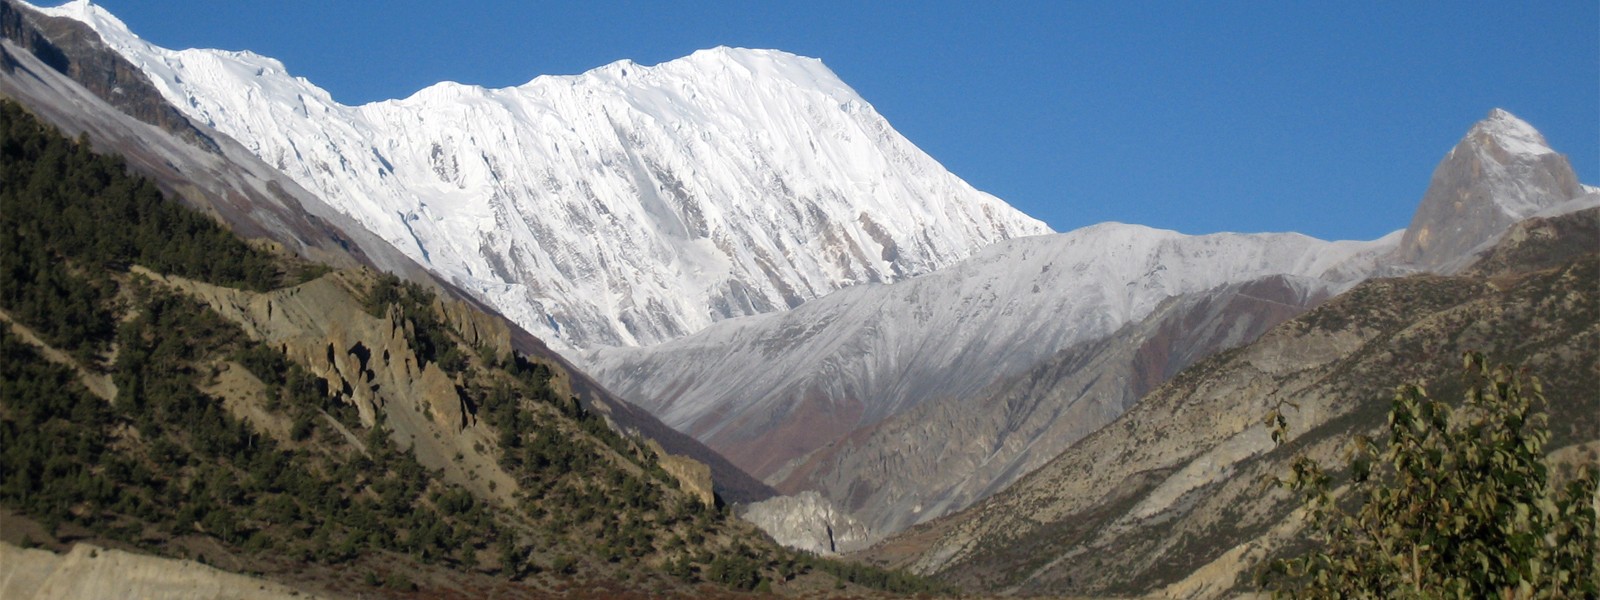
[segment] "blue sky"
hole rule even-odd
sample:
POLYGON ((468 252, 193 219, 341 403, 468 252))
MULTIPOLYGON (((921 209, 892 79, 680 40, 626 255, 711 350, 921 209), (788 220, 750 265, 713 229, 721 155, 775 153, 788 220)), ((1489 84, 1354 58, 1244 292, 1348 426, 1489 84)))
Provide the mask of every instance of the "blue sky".
POLYGON ((497 87, 521 84, 540 74, 573 74, 626 57, 649 65, 717 45, 774 48, 820 58, 912 140, 956 174, 1063 231, 1111 219, 1202 234, 1217 231, 1299 231, 1322 238, 1369 239, 1406 225, 1437 163, 1469 127, 1496 106, 1527 119, 1572 160, 1581 181, 1600 185, 1600 4, 1591 0, 1530 2, 919 2, 526 2, 99 0, 140 35, 162 46, 247 49, 276 58, 348 104, 405 96, 442 79, 497 87))

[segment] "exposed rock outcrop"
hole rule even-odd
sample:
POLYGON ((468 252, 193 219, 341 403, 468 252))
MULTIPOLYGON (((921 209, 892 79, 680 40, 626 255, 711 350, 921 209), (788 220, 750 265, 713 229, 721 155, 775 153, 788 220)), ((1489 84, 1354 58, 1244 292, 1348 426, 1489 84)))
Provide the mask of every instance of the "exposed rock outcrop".
POLYGON ((486 349, 498 360, 503 361, 509 358, 512 351, 511 333, 505 319, 493 316, 464 301, 441 299, 436 303, 436 310, 443 314, 450 327, 460 334, 468 344, 486 349))
POLYGON ((741 508, 740 517, 758 526, 781 545, 822 555, 830 555, 851 552, 865 547, 872 541, 867 528, 848 514, 838 510, 834 505, 815 491, 806 491, 794 496, 778 496, 741 508))
POLYGON ((354 405, 363 424, 370 427, 382 420, 394 441, 414 449, 418 461, 430 469, 442 471, 450 483, 471 487, 485 497, 496 497, 508 503, 516 484, 483 449, 492 446, 491 434, 476 425, 476 418, 451 377, 436 363, 423 363, 409 343, 411 325, 391 306, 381 318, 368 314, 359 299, 375 277, 365 270, 337 271, 297 286, 261 293, 225 288, 134 267, 134 271, 204 302, 223 317, 239 325, 247 335, 282 351, 288 357, 329 383, 328 394, 354 405))
POLYGON ((714 507, 717 501, 712 476, 711 468, 707 465, 688 457, 668 453, 657 441, 649 440, 647 445, 656 455, 661 467, 679 483, 680 487, 691 494, 706 506, 714 507))

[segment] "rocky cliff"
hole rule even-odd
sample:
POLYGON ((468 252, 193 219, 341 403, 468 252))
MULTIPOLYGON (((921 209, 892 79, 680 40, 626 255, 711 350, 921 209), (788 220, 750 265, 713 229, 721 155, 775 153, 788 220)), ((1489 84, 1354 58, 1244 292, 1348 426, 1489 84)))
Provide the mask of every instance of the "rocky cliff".
MULTIPOLYGON (((370 272, 356 270, 336 272, 300 285, 265 293, 255 293, 154 273, 136 266, 134 271, 204 302, 218 314, 241 327, 247 335, 274 348, 328 383, 328 392, 354 404, 363 426, 371 428, 382 419, 393 441, 410 450, 424 467, 441 473, 453 485, 466 487, 483 497, 495 497, 508 504, 517 485, 514 478, 500 469, 492 455, 493 433, 477 427, 474 412, 457 388, 457 382, 435 362, 424 362, 409 340, 417 338, 411 322, 403 319, 392 304, 381 317, 370 316, 359 301, 376 280, 370 272)), ((509 334, 503 322, 492 332, 477 327, 467 329, 476 339, 501 340, 509 352, 509 334)), ((493 322, 462 318, 459 323, 488 325, 493 322)), ((443 300, 435 308, 442 316, 451 312, 443 300)))
POLYGON ((740 509, 739 516, 759 527, 781 545, 822 555, 831 555, 855 551, 867 547, 873 540, 868 529, 849 514, 839 510, 828 500, 814 491, 805 491, 793 496, 780 496, 750 504, 740 509))

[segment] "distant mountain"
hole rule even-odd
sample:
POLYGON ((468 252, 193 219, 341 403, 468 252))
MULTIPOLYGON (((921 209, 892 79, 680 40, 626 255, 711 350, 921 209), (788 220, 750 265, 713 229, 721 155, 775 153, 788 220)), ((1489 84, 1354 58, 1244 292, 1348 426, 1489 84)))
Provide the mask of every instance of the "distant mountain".
POLYGON ((105 10, 81 0, 42 12, 84 22, 148 76, 159 92, 190 119, 226 134, 438 275, 473 294, 559 349, 655 343, 692 333, 718 320, 785 309, 852 284, 895 281, 943 267, 997 240, 1049 232, 1047 227, 961 181, 899 134, 865 101, 818 61, 777 51, 716 48, 652 67, 622 61, 576 76, 542 76, 520 86, 495 90, 444 82, 402 99, 345 107, 306 79, 293 77, 275 60, 248 52, 169 50, 148 44, 105 10))
MULTIPOLYGON (((1001 489, 1045 463, 1085 435, 1100 428, 1179 371, 1212 354, 1245 345, 1279 323, 1317 305, 1349 285, 1348 274, 1336 280, 1277 275, 1200 290, 1179 290, 1156 310, 1107 335, 1069 344, 1025 371, 997 378, 992 386, 975 393, 951 395, 854 432, 814 453, 773 484, 781 491, 818 490, 880 536, 958 510, 1001 489)), ((1375 262, 1361 261, 1368 274, 1389 275, 1425 270, 1458 270, 1506 231, 1509 215, 1559 214, 1600 200, 1577 185, 1548 185, 1544 182, 1576 180, 1565 158, 1543 145, 1537 130, 1498 108, 1472 129, 1442 161, 1410 227, 1386 240, 1427 238, 1417 231, 1444 231, 1420 263, 1406 258, 1404 245, 1375 262), (1484 155, 1517 167, 1461 168, 1462 160, 1485 160, 1484 155), (1446 196, 1464 201, 1449 212, 1437 213, 1435 205, 1446 196), (1498 210, 1471 208, 1472 201, 1498 210)), ((952 370, 971 380, 985 377, 982 365, 972 361, 952 370)))
POLYGON ((669 424, 697 437, 755 476, 781 482, 785 465, 857 430, 930 402, 971 396, 1005 376, 1020 373, 1068 346, 1098 339, 1147 316, 1168 298, 1277 274, 1325 280, 1330 284, 1353 283, 1372 269, 1375 258, 1393 248, 1393 238, 1371 242, 1326 242, 1296 234, 1222 234, 1195 236, 1131 225, 1103 224, 1068 233, 1003 241, 954 266, 897 284, 856 286, 807 303, 791 311, 727 321, 685 338, 645 348, 602 348, 587 355, 590 372, 609 388, 651 410, 669 424))
POLYGON ((1287 275, 1273 276, 1170 297, 1144 318, 1127 324, 1110 335, 1070 345, 1021 372, 1005 376, 975 393, 948 397, 922 405, 855 432, 809 455, 774 485, 781 491, 820 490, 841 504, 841 511, 871 526, 870 541, 963 508, 1003 489, 1049 461, 1076 441, 1114 420, 1146 394, 1186 367, 1214 353, 1247 344, 1271 328, 1326 300, 1338 286, 1321 280, 1287 275))
POLYGON ((1269 477, 1287 475, 1293 454, 1304 451, 1330 465, 1356 434, 1376 435, 1385 422, 1395 385, 1426 382, 1439 398, 1452 398, 1462 351, 1483 351, 1494 361, 1522 365, 1543 380, 1553 437, 1548 448, 1560 464, 1593 464, 1600 459, 1600 355, 1600 305, 1593 291, 1600 288, 1600 209, 1590 208, 1558 216, 1533 218, 1515 226, 1460 276, 1419 275, 1371 280, 1278 327, 1246 347, 1199 362, 1141 400, 1126 413, 1004 491, 957 514, 917 526, 866 553, 884 564, 906 565, 972 589, 1023 595, 1147 595, 1198 598, 1224 597, 1248 584, 1256 564, 1296 544, 1303 521, 1291 515, 1291 495, 1266 483, 1269 477), (1287 406, 1292 440, 1276 447, 1262 419, 1274 406, 1287 406))
POLYGON ((1530 125, 1503 109, 1495 109, 1483 120, 1476 124, 1436 168, 1428 189, 1398 249, 1395 261, 1433 272, 1453 272, 1465 266, 1475 254, 1513 224, 1546 209, 1563 200, 1577 198, 1587 191, 1578 181, 1567 159, 1549 147, 1542 135, 1530 125))

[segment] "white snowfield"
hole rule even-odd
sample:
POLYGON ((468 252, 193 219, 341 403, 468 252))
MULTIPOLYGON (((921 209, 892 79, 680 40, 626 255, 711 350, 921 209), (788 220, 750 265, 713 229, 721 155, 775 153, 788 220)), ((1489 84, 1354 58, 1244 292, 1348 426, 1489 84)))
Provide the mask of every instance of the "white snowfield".
POLYGON ((651 67, 620 61, 577 76, 543 76, 517 87, 491 89, 445 82, 403 99, 343 106, 309 81, 289 75, 279 61, 247 52, 165 49, 146 43, 106 10, 81 0, 41 11, 86 22, 114 49, 145 72, 172 105, 233 138, 433 271, 472 292, 563 352, 600 345, 644 345, 680 337, 725 318, 782 310, 853 284, 897 281, 951 264, 998 240, 1050 232, 1047 226, 957 178, 891 128, 887 121, 819 61, 777 51, 717 48, 651 67))

